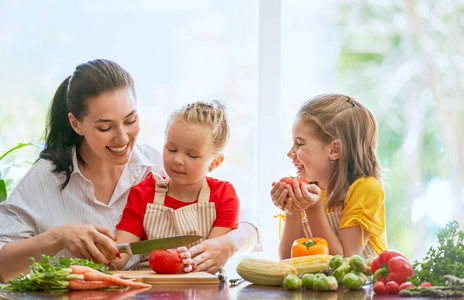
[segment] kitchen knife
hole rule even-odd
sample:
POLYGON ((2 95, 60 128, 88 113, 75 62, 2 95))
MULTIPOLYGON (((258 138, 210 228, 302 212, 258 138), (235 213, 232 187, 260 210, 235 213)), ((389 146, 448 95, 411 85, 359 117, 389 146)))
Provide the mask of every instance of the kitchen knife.
POLYGON ((197 241, 203 237, 199 235, 179 235, 165 238, 143 241, 130 243, 116 244, 116 246, 120 252, 125 253, 132 255, 150 252, 155 249, 170 249, 175 248, 189 244, 197 241))

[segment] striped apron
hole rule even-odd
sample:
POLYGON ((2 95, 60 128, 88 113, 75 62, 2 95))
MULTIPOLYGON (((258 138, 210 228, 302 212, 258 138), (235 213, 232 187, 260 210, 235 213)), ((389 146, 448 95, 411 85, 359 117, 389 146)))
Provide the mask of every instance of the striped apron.
MULTIPOLYGON (((175 210, 164 206, 165 197, 169 187, 170 178, 164 179, 157 174, 153 173, 155 181, 155 194, 153 203, 148 203, 146 209, 143 224, 148 240, 168 237, 178 235, 200 235, 204 238, 185 246, 188 248, 200 243, 209 236, 211 230, 216 219, 215 202, 209 202, 210 194, 210 187, 205 179, 199 195, 198 202, 179 208, 175 210)), ((141 262, 133 269, 138 270, 150 270, 148 262, 149 253, 141 255, 141 262)))
MULTIPOLYGON (((339 206, 332 212, 326 214, 330 225, 335 234, 338 235, 340 221, 342 217, 342 208, 339 206)), ((372 247, 368 240, 368 242, 363 251, 361 255, 366 258, 372 257, 374 258, 378 256, 376 252, 372 247)), ((313 237, 308 220, 306 213, 304 213, 304 216, 302 221, 303 223, 303 230, 306 238, 307 237, 311 238, 313 237)))

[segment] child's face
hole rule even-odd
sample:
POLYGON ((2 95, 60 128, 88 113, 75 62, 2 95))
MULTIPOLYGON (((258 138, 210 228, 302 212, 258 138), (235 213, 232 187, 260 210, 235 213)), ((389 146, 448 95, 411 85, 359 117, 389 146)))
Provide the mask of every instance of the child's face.
POLYGON ((215 158, 213 151, 213 147, 211 139, 212 131, 210 127, 198 125, 184 125, 173 123, 169 128, 167 132, 163 153, 163 160, 165 169, 174 184, 191 185, 195 184, 202 185, 204 177, 208 173, 208 169, 215 158))
POLYGON ((297 170, 297 173, 303 178, 309 181, 317 181, 319 186, 323 189, 327 188, 329 178, 334 165, 330 161, 329 156, 331 149, 330 144, 326 144, 319 139, 315 134, 312 128, 299 119, 297 119, 294 124, 293 129, 293 145, 287 155, 292 161, 297 170))

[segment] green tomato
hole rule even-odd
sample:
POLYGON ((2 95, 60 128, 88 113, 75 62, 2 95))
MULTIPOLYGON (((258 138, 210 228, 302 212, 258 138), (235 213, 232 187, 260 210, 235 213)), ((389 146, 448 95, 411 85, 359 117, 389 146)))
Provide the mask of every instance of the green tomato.
POLYGON ((344 261, 339 267, 332 272, 332 275, 336 278, 339 283, 341 283, 344 276, 351 271, 351 268, 348 261, 344 261))
POLYGON ((286 276, 283 282, 283 286, 287 289, 290 290, 295 290, 301 287, 302 285, 302 280, 296 275, 289 275, 287 276, 286 276))
POLYGON ((320 277, 315 280, 313 287, 316 291, 321 292, 323 292, 332 290, 336 290, 338 286, 336 279, 332 276, 328 276, 324 277, 320 277), (334 284, 337 284, 337 287, 334 286, 334 284))
POLYGON ((329 266, 331 270, 335 270, 336 269, 340 266, 342 265, 343 261, 343 257, 337 254, 338 255, 334 255, 329 262, 329 266))
POLYGON ((348 273, 343 277, 342 284, 347 288, 354 291, 362 289, 363 283, 362 279, 355 274, 353 273, 348 273))
POLYGON ((327 276, 327 280, 329 284, 329 290, 332 291, 337 290, 338 288, 338 283, 337 279, 333 276, 327 276))
POLYGON ((356 275, 361 278, 361 279, 363 286, 368 279, 366 275, 362 272, 354 270, 353 270, 349 273, 352 273, 356 275))
POLYGON ((307 273, 302 278, 302 285, 307 289, 312 289, 315 281, 317 279, 315 274, 307 273))
POLYGON ((328 283, 325 277, 320 277, 316 279, 313 286, 315 290, 320 292, 324 291, 328 291, 328 283))
POLYGON ((362 255, 354 255, 350 257, 349 264, 353 270, 359 271, 362 272, 366 271, 367 267, 367 262, 362 255))

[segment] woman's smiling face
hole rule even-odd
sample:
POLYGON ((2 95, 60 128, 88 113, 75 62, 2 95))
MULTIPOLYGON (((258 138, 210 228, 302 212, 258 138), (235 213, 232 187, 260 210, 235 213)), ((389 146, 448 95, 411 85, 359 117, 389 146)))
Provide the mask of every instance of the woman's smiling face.
POLYGON ((313 181, 317 181, 319 186, 324 189, 327 188, 328 182, 334 166, 329 158, 331 148, 331 144, 325 144, 314 132, 313 128, 307 124, 304 123, 301 119, 297 119, 294 124, 293 129, 293 145, 287 155, 292 161, 297 170, 297 173, 303 178, 311 182, 313 181))
POLYGON ((137 136, 139 132, 139 125, 134 96, 130 88, 124 88, 112 92, 104 93, 96 97, 87 99, 87 105, 88 113, 80 122, 74 119, 70 115, 70 120, 75 131, 84 138, 79 150, 85 161, 88 159, 92 160, 99 159, 114 165, 123 165, 127 163, 133 150, 137 136))

